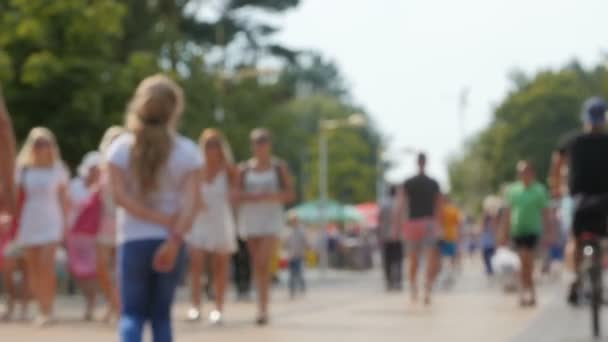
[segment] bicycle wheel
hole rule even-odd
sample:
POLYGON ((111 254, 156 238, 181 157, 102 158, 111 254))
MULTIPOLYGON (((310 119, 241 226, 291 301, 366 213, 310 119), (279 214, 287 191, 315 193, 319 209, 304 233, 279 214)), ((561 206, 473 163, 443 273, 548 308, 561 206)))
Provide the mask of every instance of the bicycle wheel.
POLYGON ((594 252, 591 259, 591 266, 589 269, 589 273, 591 284, 591 299, 592 321, 593 336, 596 338, 600 337, 601 331, 601 317, 600 312, 602 304, 602 277, 601 254, 598 246, 594 246, 594 252))

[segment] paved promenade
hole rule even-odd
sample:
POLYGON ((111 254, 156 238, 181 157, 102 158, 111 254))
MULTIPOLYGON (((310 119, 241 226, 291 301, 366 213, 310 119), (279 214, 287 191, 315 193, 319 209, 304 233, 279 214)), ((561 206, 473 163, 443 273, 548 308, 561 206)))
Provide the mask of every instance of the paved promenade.
MULTIPOLYGON (((518 307, 514 297, 505 295, 480 275, 479 264, 473 263, 468 265, 454 286, 450 290, 440 289, 431 308, 409 304, 407 293, 389 294, 383 292, 378 272, 352 273, 310 274, 310 292, 306 298, 290 301, 284 288, 277 288, 274 293, 271 325, 261 329, 252 324, 255 311, 253 303, 231 302, 227 306, 225 326, 212 327, 204 323, 188 323, 183 320, 187 309, 185 291, 180 291, 179 302, 175 312, 176 341, 188 341, 305 342, 368 342, 376 339, 383 342, 488 341, 546 342, 567 341, 587 341, 583 337, 589 336, 587 325, 587 311, 571 311, 562 304, 559 282, 545 280, 541 292, 539 308, 523 310, 518 307)), ((78 297, 58 299, 58 308, 61 321, 55 326, 43 329, 37 329, 25 324, 13 323, 0 324, 0 341, 34 341, 91 342, 116 340, 115 328, 96 323, 83 323, 78 320, 83 306, 78 297)))

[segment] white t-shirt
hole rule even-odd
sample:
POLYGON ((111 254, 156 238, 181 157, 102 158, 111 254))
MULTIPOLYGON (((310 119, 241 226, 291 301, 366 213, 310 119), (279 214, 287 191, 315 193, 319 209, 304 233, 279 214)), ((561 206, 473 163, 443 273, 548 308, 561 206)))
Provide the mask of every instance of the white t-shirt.
POLYGON ((17 182, 24 188, 26 196, 21 215, 20 226, 18 232, 18 241, 25 246, 31 246, 51 243, 60 241, 62 237, 64 225, 62 207, 60 202, 59 191, 59 186, 66 186, 68 179, 68 174, 62 165, 58 164, 52 167, 44 168, 29 167, 17 171, 17 182))
POLYGON ((77 205, 85 201, 89 197, 90 193, 85 184, 82 178, 76 177, 69 182, 68 188, 68 192, 70 200, 73 205, 77 205))
POLYGON ((289 233, 285 242, 285 247, 288 253, 288 257, 292 259, 297 258, 304 258, 307 250, 309 246, 307 238, 304 232, 301 227, 293 228, 290 227, 291 231, 289 233))
MULTIPOLYGON (((192 141, 182 136, 176 136, 169 158, 167 166, 159 178, 159 190, 149 195, 149 206, 153 209, 168 215, 176 213, 180 205, 186 175, 190 172, 201 167, 202 163, 198 148, 192 141)), ((124 209, 119 207, 117 215, 117 234, 119 244, 131 241, 139 240, 162 239, 167 237, 167 228, 157 224, 142 220, 128 213, 124 209)), ((125 134, 117 139, 109 148, 107 154, 108 162, 124 171, 128 171, 131 147, 134 139, 133 134, 125 134)), ((135 180, 130 172, 124 172, 126 191, 133 195, 136 184, 135 180)))

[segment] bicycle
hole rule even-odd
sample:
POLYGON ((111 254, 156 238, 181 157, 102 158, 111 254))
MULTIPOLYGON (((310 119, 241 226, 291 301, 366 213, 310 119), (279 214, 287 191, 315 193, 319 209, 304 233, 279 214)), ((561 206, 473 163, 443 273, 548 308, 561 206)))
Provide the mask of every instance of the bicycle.
POLYGON ((599 237, 592 233, 584 233, 581 237, 582 258, 581 269, 581 289, 583 294, 590 293, 590 304, 592 319, 592 332, 594 338, 599 338, 601 333, 600 312, 603 301, 602 268, 602 254, 601 241, 599 237))

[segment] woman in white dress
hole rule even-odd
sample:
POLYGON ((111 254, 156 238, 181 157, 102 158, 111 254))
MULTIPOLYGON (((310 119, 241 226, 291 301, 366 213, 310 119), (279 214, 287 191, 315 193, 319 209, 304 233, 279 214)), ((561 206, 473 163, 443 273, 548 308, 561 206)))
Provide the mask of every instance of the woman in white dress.
POLYGON ((47 128, 34 128, 27 138, 17 160, 17 181, 25 192, 25 200, 23 204, 17 236, 17 242, 24 249, 26 265, 28 270, 31 293, 39 306, 40 315, 38 323, 44 325, 50 323, 52 318, 53 304, 56 289, 55 268, 55 255, 58 244, 63 240, 66 228, 69 203, 67 192, 68 175, 61 159, 54 135, 47 128))
POLYGON ((237 176, 237 172, 233 164, 233 159, 228 142, 219 131, 212 129, 205 129, 202 134, 199 142, 204 162, 202 169, 200 190, 206 208, 200 212, 187 239, 190 255, 192 307, 188 314, 190 320, 200 320, 201 292, 201 276, 204 272, 205 261, 209 259, 212 269, 212 277, 216 308, 209 314, 209 319, 212 324, 222 323, 222 317, 225 293, 227 285, 230 255, 236 251, 236 238, 234 216, 231 198, 237 176))
POLYGON ((252 145, 253 157, 242 165, 237 182, 239 209, 238 226, 241 237, 247 241, 248 246, 252 260, 253 278, 257 289, 258 303, 258 314, 256 324, 265 326, 268 322, 268 308, 271 277, 270 265, 273 254, 276 250, 278 238, 281 230, 285 225, 283 205, 290 202, 295 198, 291 177, 286 164, 273 157, 272 153, 270 133, 265 129, 254 129, 250 136, 252 145))

